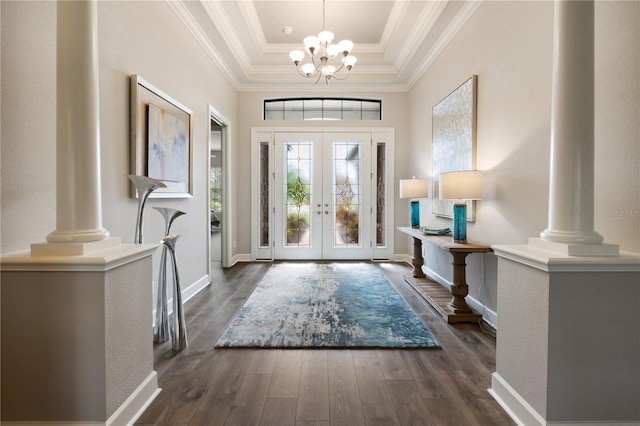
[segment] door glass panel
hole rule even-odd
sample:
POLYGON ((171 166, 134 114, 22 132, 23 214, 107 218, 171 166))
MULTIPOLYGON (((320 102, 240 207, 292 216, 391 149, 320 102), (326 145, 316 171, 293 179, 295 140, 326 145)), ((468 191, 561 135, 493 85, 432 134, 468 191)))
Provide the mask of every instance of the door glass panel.
POLYGON ((260 187, 259 185, 260 199, 260 209, 259 218, 260 222, 259 243, 260 247, 269 247, 269 178, 269 146, 268 142, 260 142, 259 152, 260 158, 259 165, 260 187))
POLYGON ((333 146, 334 204, 334 247, 360 246, 360 227, 361 195, 362 190, 360 145, 359 143, 335 142, 333 146))
POLYGON ((385 202, 386 190, 385 186, 386 176, 386 143, 377 143, 376 162, 376 247, 384 247, 386 244, 385 239, 386 231, 385 227, 386 219, 386 207, 385 202))
POLYGON ((286 246, 311 246, 310 204, 312 187, 311 179, 312 173, 312 144, 308 142, 288 142, 286 146, 286 154, 285 169, 286 179, 285 196, 286 225, 285 229, 286 235, 286 246))

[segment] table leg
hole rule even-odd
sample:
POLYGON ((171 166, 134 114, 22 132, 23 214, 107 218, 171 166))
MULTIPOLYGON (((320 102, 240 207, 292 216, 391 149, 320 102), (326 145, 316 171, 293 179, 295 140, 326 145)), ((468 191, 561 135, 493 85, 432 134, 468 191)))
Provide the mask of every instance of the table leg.
POLYGON ((455 313, 471 313, 472 311, 470 307, 466 304, 465 298, 468 294, 468 286, 466 282, 466 264, 465 259, 468 253, 460 252, 452 252, 453 260, 453 284, 450 290, 453 296, 450 305, 455 313))
POLYGON ((421 268, 423 266, 422 245, 422 240, 414 237, 412 265, 413 265, 413 269, 412 273, 414 278, 424 278, 425 276, 421 268))

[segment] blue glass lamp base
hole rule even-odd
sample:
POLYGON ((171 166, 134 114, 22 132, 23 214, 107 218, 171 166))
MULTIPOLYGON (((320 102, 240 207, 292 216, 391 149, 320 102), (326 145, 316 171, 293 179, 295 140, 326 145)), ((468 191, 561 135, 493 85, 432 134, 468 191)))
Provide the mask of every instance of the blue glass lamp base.
POLYGON ((453 239, 455 243, 463 243, 463 244, 467 242, 466 223, 466 203, 455 203, 453 209, 453 239))
POLYGON ((419 208, 419 201, 417 200, 411 200, 410 203, 410 222, 411 228, 419 228, 420 219, 419 208))

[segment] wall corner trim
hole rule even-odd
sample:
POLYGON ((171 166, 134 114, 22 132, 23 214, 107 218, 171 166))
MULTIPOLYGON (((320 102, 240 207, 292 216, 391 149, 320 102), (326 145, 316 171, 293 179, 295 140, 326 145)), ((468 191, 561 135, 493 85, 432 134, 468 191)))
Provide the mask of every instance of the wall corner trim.
POLYGON ((152 371, 149 375, 115 412, 110 417, 106 422, 104 426, 112 426, 129 424, 133 424, 143 413, 146 409, 161 391, 158 387, 157 376, 156 371, 152 371))

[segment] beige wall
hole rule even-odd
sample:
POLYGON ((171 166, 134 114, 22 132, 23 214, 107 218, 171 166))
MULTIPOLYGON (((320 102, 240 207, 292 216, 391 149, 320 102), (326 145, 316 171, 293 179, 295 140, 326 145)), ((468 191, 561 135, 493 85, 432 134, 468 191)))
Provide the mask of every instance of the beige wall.
MULTIPOLYGON (((414 172, 431 177, 431 108, 472 74, 478 75, 477 168, 484 172, 484 199, 477 204, 477 221, 468 225, 468 237, 489 244, 526 244, 529 237, 536 237, 547 227, 550 141, 550 118, 553 24, 553 2, 483 2, 476 11, 409 93, 410 133, 409 148, 412 153, 414 172)), ((622 250, 640 252, 640 127, 638 123, 640 115, 640 61, 639 38, 640 2, 596 2, 596 132, 595 229, 605 237, 605 242, 619 243, 622 250)), ((468 278, 471 296, 485 303, 489 309, 496 310, 496 259, 491 255, 469 257, 468 278)), ((450 281, 451 269, 445 255, 436 250, 427 253, 426 263, 433 266, 437 273, 450 281)), ((451 221, 431 215, 431 201, 422 202, 422 222, 431 226, 449 226, 451 221)))
POLYGON ((595 51, 595 228, 607 241, 619 244, 622 250, 640 253, 640 24, 640 2, 596 2, 595 51))
MULTIPOLYGON (((485 172, 485 198, 478 203, 477 222, 469 225, 469 237, 491 244, 522 244, 547 226, 553 4, 549 2, 483 2, 409 93, 353 93, 344 95, 377 97, 383 99, 384 121, 370 125, 396 128, 395 180, 412 176, 431 177, 431 107, 472 74, 478 74, 478 168, 485 172)), ((129 74, 138 74, 194 111, 194 199, 149 202, 149 206, 171 205, 189 213, 175 222, 173 230, 183 235, 177 249, 182 282, 191 284, 206 275, 207 216, 206 171, 208 131, 208 103, 228 119, 231 182, 230 207, 235 220, 230 234, 233 254, 250 254, 249 163, 251 126, 266 126, 260 117, 263 98, 292 95, 272 92, 236 92, 165 2, 98 2, 99 30, 103 226, 126 242, 132 242, 137 202, 127 197, 129 154, 129 74)), ((41 241, 55 228, 55 8, 52 2, 2 2, 2 39, 1 216, 0 251, 4 253, 28 248, 29 243, 41 241)), ((640 156, 638 147, 640 107, 637 100, 640 96, 639 2, 596 2, 596 183, 595 226, 608 242, 619 243, 624 250, 640 252, 640 156)), ((469 258, 471 294, 495 311, 495 257, 488 255, 469 258)), ((145 216, 145 241, 158 241, 162 233, 162 217, 150 208, 145 216)), ((427 263, 446 279, 450 279, 450 260, 441 252, 428 253, 427 263)), ((432 215, 430 199, 422 203, 422 223, 431 226, 448 226, 450 221, 432 215)), ((396 225, 405 224, 408 211, 406 200, 395 200, 396 225)), ((395 233, 395 248, 397 254, 412 253, 408 237, 395 233)), ((362 123, 346 122, 339 125, 356 126, 362 123)))
MULTIPOLYGON (((407 167, 408 157, 407 142, 409 138, 409 127, 407 106, 405 93, 386 93, 382 92, 374 93, 353 93, 333 92, 329 90, 325 92, 312 91, 308 93, 240 92, 238 104, 238 122, 241 123, 237 136, 238 143, 236 152, 239 158, 233 163, 237 165, 236 175, 239 189, 237 214, 239 227, 238 232, 238 252, 250 254, 250 157, 251 127, 326 127, 330 128, 343 127, 362 127, 366 128, 387 127, 395 128, 395 177, 394 182, 402 178, 410 177, 407 167), (326 122, 312 121, 308 122, 300 121, 262 121, 262 106, 264 99, 283 97, 318 96, 336 96, 381 99, 383 104, 383 121, 334 121, 326 122)), ((408 217, 408 208, 396 198, 395 209, 395 217, 408 217)), ((394 230, 395 245, 404 245, 405 238, 394 230)), ((332 86, 339 87, 340 82, 333 82, 332 86)))
MULTIPOLYGON (((177 250, 181 281, 187 286, 206 277, 208 265, 207 253, 208 237, 208 176, 209 104, 235 125, 237 93, 166 2, 98 2, 101 146, 103 226, 126 243, 132 243, 135 225, 137 201, 128 197, 129 149, 129 75, 137 74, 194 112, 193 151, 194 196, 190 199, 162 200, 149 200, 144 219, 144 242, 159 242, 164 231, 164 221, 152 206, 167 206, 183 210, 188 214, 175 221, 171 231, 182 235, 177 250)), ((2 11, 2 211, 1 252, 27 249, 32 242, 44 241, 48 233, 55 229, 55 137, 56 131, 55 70, 56 9, 55 2, 3 2, 2 11)))

